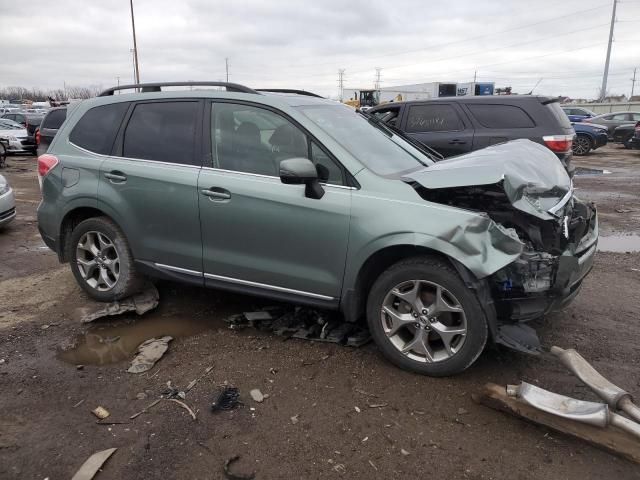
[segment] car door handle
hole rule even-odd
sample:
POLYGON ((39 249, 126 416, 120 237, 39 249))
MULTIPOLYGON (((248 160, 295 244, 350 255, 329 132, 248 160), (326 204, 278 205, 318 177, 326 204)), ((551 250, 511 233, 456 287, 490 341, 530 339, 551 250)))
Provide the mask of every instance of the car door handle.
POLYGON ((448 143, 452 145, 462 145, 468 143, 465 141, 457 139, 454 139, 449 142, 448 143))
POLYGON ((232 197, 229 191, 217 187, 213 187, 209 189, 205 189, 201 190, 201 194, 208 197, 213 201, 223 201, 228 200, 232 197))
POLYGON ((106 173, 103 175, 112 182, 110 183, 121 183, 126 182, 127 178, 122 172, 119 172, 114 171, 106 173))

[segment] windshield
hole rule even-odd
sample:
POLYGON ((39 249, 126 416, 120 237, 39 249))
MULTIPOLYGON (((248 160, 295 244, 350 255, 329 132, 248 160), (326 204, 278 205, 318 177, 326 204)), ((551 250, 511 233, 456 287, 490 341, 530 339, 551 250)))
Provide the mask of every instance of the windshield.
POLYGON ((0 119, 0 129, 6 129, 4 130, 15 129, 23 129, 24 127, 16 122, 13 121, 8 119, 0 119))
POLYGON ((434 163, 431 159, 380 122, 374 117, 365 117, 344 106, 322 105, 324 106, 304 106, 298 107, 303 113, 307 117, 343 147, 360 162, 373 172, 380 175, 391 175, 430 165, 434 163))

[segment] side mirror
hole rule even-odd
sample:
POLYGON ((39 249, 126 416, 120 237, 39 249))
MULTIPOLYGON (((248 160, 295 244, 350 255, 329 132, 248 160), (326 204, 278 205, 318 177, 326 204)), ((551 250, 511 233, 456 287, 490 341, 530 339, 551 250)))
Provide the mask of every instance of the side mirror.
POLYGON ((315 166, 309 159, 303 158, 293 158, 280 161, 280 171, 279 171, 281 182, 287 184, 305 184, 305 194, 308 198, 319 199, 325 194, 324 190, 318 180, 318 173, 315 166))

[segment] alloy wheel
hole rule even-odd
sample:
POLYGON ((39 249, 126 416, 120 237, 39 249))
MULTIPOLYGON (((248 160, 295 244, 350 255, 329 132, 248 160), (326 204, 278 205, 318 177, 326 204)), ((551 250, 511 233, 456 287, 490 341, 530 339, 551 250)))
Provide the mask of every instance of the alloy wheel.
POLYGON ((467 319, 462 305, 452 293, 437 283, 423 280, 410 280, 398 284, 388 292, 383 301, 381 311, 381 320, 384 332, 393 346, 410 359, 425 363, 434 363, 449 359, 459 352, 465 341, 467 333, 467 319))
POLYGON ((574 146, 573 148, 574 154, 579 155, 586 155, 590 151, 591 147, 591 141, 587 138, 583 136, 578 136, 574 142, 574 146))
POLYGON ((120 259, 116 248, 113 242, 108 236, 103 233, 95 231, 90 231, 81 236, 76 248, 76 261, 80 274, 87 284, 98 291, 107 291, 112 289, 116 284, 120 275, 120 259))

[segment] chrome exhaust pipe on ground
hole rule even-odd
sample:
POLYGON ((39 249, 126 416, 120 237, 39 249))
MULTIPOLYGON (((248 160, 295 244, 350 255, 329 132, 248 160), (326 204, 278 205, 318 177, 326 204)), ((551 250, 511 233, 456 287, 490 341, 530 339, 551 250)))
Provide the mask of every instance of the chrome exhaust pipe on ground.
POLYGON ((586 385, 590 388, 614 410, 620 410, 636 421, 640 423, 640 408, 634 404, 631 394, 615 385, 605 378, 582 357, 578 352, 573 349, 569 349, 565 350, 556 346, 552 346, 550 350, 552 354, 559 358, 560 361, 586 385))
POLYGON ((508 396, 515 397, 540 410, 557 416, 575 421, 592 425, 601 428, 605 428, 611 425, 615 426, 631 434, 640 439, 640 425, 622 416, 610 411, 607 404, 579 400, 549 391, 522 381, 520 385, 508 385, 506 390, 508 396))

